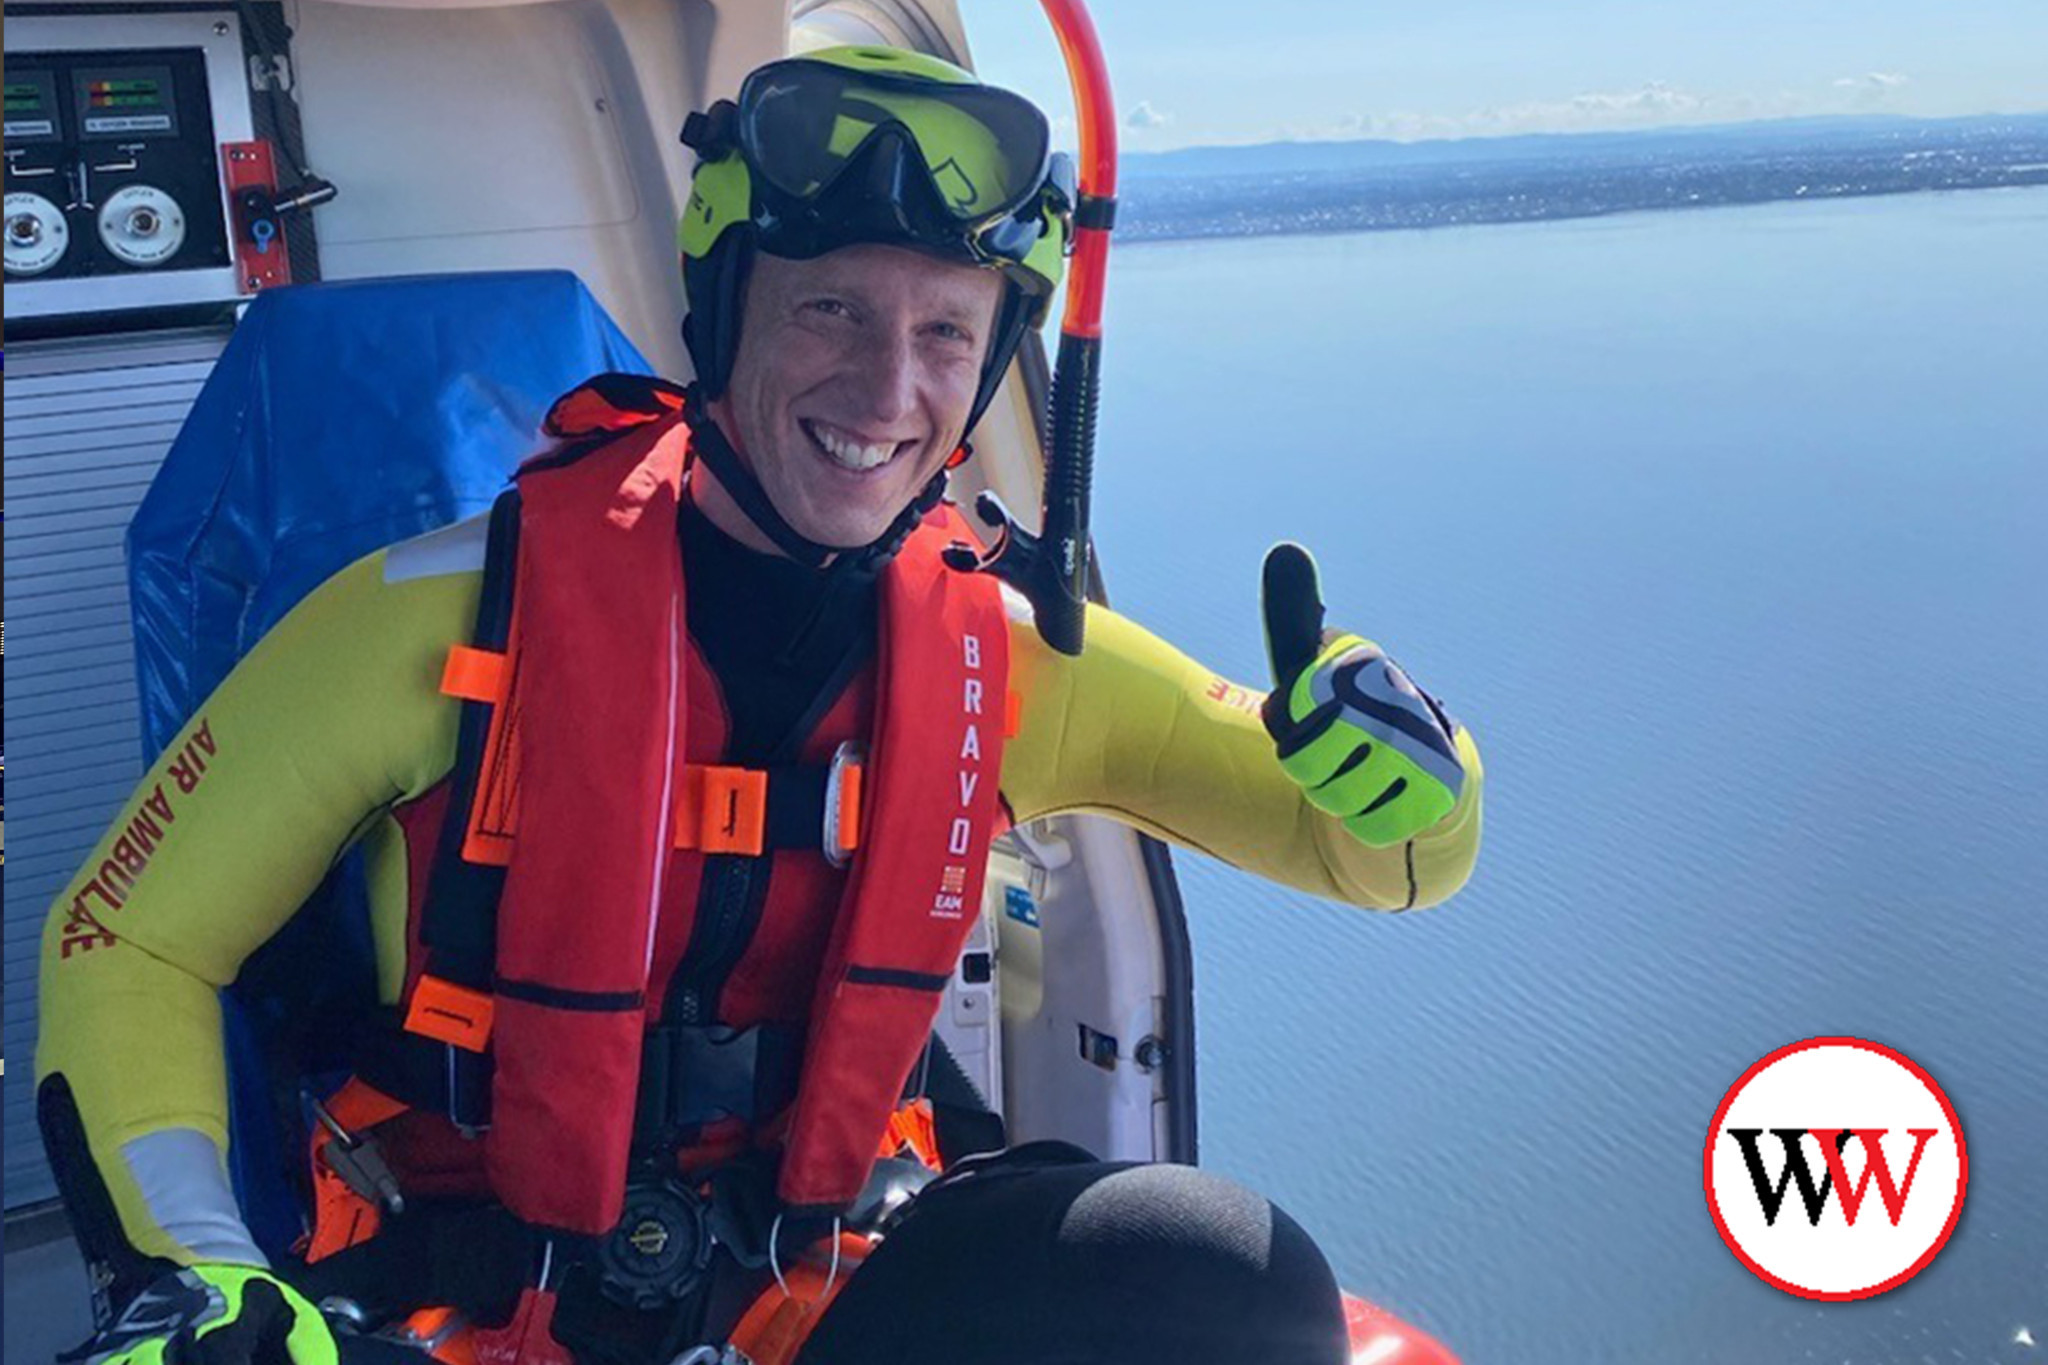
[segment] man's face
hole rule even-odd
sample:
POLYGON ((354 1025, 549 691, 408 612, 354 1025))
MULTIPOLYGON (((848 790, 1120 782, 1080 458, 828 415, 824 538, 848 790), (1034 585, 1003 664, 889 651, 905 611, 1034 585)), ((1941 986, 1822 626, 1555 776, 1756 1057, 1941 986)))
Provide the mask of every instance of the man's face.
POLYGON ((842 548, 864 545, 878 538, 962 441, 1003 286, 1000 274, 890 246, 857 244, 805 262, 757 255, 747 290, 739 348, 728 390, 710 409, 790 526, 811 541, 842 548))

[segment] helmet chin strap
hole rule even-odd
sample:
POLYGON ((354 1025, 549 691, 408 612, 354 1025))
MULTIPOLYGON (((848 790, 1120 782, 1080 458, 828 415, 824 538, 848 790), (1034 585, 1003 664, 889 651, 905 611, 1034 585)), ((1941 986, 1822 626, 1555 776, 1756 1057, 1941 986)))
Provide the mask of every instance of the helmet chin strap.
POLYGON ((816 570, 836 555, 832 568, 878 567, 892 558, 925 515, 943 498, 948 482, 947 470, 939 469, 880 537, 864 546, 848 548, 825 545, 805 537, 786 521, 711 415, 701 385, 690 386, 686 409, 692 414, 691 443, 693 455, 702 459, 743 514, 789 558, 816 570))

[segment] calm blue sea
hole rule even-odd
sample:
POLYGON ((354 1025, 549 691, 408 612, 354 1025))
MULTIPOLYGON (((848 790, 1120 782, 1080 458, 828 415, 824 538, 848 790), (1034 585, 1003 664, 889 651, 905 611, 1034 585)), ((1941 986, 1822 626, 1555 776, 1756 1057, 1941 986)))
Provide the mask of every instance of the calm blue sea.
POLYGON ((1269 1191, 1325 1240, 1346 1284, 1420 1319, 1477 1365, 1493 1362, 2028 1362, 2048 1358, 2015 1342, 2021 1327, 2048 1343, 2048 405, 2048 191, 2038 189, 1795 204, 1430 232, 1150 245, 1122 251, 1113 270, 1096 526, 1114 604, 1228 674, 1263 684, 1257 566, 1271 540, 1297 538, 1319 553, 1334 621, 1378 637, 1477 732, 1488 767, 1487 845, 1474 884, 1449 907, 1377 918, 1273 888, 1192 854, 1176 860, 1196 937, 1205 1161, 1269 1191), (1845 1032, 1899 1046, 1928 1068, 1957 1103, 1972 1159, 1967 1209, 1951 1244, 1915 1282, 1871 1302, 1813 1305, 1764 1286, 1721 1246, 1701 1197, 1701 1153, 1719 1096, 1753 1061, 1790 1040, 1845 1032))

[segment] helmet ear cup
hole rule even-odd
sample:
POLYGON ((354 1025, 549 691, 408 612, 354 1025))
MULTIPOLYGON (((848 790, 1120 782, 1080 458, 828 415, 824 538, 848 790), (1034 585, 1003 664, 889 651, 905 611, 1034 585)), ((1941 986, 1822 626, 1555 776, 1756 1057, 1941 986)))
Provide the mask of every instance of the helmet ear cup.
POLYGON ((736 349, 746 274, 755 238, 752 175, 736 150, 715 159, 701 159, 692 176, 691 194, 677 232, 687 309, 681 330, 699 379, 709 396, 716 397, 726 387, 736 349))
POLYGON ((682 324, 683 338, 693 360, 697 382, 708 400, 722 396, 729 385, 739 342, 746 283, 754 254, 751 228, 736 228, 727 230, 705 256, 684 259, 683 268, 688 309, 682 324))
POLYGON ((979 387, 964 431, 970 436, 1000 388, 1024 336, 1032 327, 1040 305, 1021 285, 1006 280, 987 356, 984 361, 979 387))

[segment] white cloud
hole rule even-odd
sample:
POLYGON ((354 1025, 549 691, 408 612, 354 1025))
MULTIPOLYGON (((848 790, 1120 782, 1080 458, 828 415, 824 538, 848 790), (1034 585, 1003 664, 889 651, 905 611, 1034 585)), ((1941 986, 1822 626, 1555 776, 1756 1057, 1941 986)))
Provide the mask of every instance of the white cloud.
POLYGON ((1364 136, 1405 141, 1434 137, 1457 136, 1469 131, 1462 118, 1409 111, 1397 111, 1392 113, 1350 116, 1355 122, 1340 130, 1340 136, 1364 136))
POLYGON ((1515 105, 1478 110, 1466 116, 1466 123, 1475 131, 1523 132, 1528 131, 1574 131, 1694 121, 1716 115, 1716 100, 1654 80, 1632 90, 1583 92, 1561 100, 1523 102, 1515 105))
POLYGON ((1904 74, 1874 71, 1855 76, 1840 77, 1831 83, 1835 91, 1840 92, 1837 96, 1838 105, 1861 112, 1879 111, 1891 106, 1910 81, 1904 74))
POLYGON ((1633 88, 1585 91, 1565 97, 1474 109, 1458 114, 1406 110, 1346 113, 1311 131, 1287 130, 1294 136, 1331 139, 1378 138, 1409 141, 1433 138, 1512 135, 1518 133, 1612 131, 1865 111, 1896 99, 1911 80, 1895 72, 1871 72, 1802 90, 1784 90, 1772 93, 1694 91, 1653 79, 1633 88))
POLYGON ((1161 128, 1173 122, 1173 114, 1158 109, 1148 100, 1140 100, 1127 114, 1124 121, 1126 127, 1135 130, 1143 130, 1161 128))
POLYGON ((1768 110, 1750 96, 1715 97, 1683 90, 1659 81, 1628 90, 1583 92, 1566 98, 1488 107, 1452 114, 1407 110, 1345 113, 1326 126, 1303 133, 1289 129, 1297 136, 1337 139, 1367 137, 1407 141, 1434 138, 1616 129, 1763 116, 1768 110))

